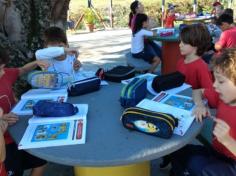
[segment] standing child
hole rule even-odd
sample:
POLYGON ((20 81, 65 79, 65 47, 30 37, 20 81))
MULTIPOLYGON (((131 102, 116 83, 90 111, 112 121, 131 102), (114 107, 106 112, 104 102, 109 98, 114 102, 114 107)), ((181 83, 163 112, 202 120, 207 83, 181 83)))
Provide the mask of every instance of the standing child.
POLYGON ((168 9, 166 11, 163 19, 164 23, 164 27, 167 28, 174 28, 174 21, 176 20, 175 11, 175 6, 171 4, 169 4, 168 9))
MULTIPOLYGON (((18 77, 24 74, 29 72, 38 66, 45 67, 49 66, 47 64, 41 61, 34 61, 27 64, 22 67, 18 68, 5 68, 5 66, 9 60, 8 54, 4 50, 0 48, 0 102, 0 106, 3 110, 3 114, 1 117, 1 119, 7 122, 10 126, 15 124, 19 120, 17 116, 10 112, 12 108, 16 103, 14 93, 12 89, 13 84, 14 84, 18 77)), ((46 161, 40 159, 31 155, 23 150, 18 150, 17 145, 13 140, 8 132, 5 132, 4 137, 6 145, 6 154, 5 165, 8 176, 22 176, 25 169, 32 169, 31 176, 42 176, 46 162, 46 161)))
POLYGON ((201 56, 202 56, 205 51, 209 48, 211 40, 210 35, 206 27, 202 24, 195 24, 187 26, 186 27, 182 29, 180 35, 180 39, 181 41, 179 45, 180 49, 180 52, 183 57, 179 59, 178 63, 177 64, 177 71, 178 71, 185 75, 185 81, 186 83, 191 85, 192 89, 207 88, 211 88, 212 86, 212 76, 208 68, 208 65, 203 61, 201 56))
POLYGON ((3 111, 1 107, 0 108, 0 176, 6 176, 6 172, 4 164, 4 162, 6 155, 5 143, 4 138, 4 134, 7 128, 7 122, 1 119, 3 115, 3 111))
POLYGON ((144 14, 138 14, 137 13, 134 27, 134 31, 132 33, 131 52, 133 57, 138 58, 140 58, 151 64, 151 68, 147 71, 151 73, 155 72, 155 71, 157 67, 160 63, 161 61, 159 55, 160 57, 160 50, 155 47, 154 47, 151 45, 145 45, 144 41, 145 37, 156 36, 157 34, 156 32, 147 30, 148 24, 148 16, 144 14))
POLYGON ((213 131, 213 136, 212 147, 208 148, 204 146, 192 145, 188 145, 172 155, 172 172, 173 176, 181 176, 185 174, 203 176, 232 176, 236 175, 236 120, 235 116, 236 112, 236 49, 227 49, 220 54, 217 58, 213 59, 213 68, 215 80, 214 85, 214 89, 201 89, 193 91, 193 98, 197 107, 196 108, 194 113, 198 121, 202 121, 202 118, 207 116, 210 117, 209 110, 205 106, 202 99, 202 96, 206 98, 211 108, 217 108, 216 117, 212 119, 215 123, 213 131))

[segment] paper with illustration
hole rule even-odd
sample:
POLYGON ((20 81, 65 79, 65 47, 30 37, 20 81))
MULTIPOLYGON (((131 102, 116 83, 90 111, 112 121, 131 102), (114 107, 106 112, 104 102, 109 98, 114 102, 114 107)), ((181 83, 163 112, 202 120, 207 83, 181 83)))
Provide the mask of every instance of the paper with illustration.
POLYGON ((137 106, 138 107, 158 112, 162 112, 171 114, 177 118, 178 118, 178 125, 174 130, 174 134, 175 134, 183 136, 190 127, 195 118, 192 115, 192 111, 194 107, 194 104, 191 98, 186 96, 166 94, 162 94, 164 93, 162 92, 159 94, 151 100, 147 99, 142 100, 137 106))
POLYGON ((86 118, 87 114, 88 106, 87 104, 76 104, 76 106, 82 111, 73 116, 63 117, 32 117, 34 118, 29 124, 18 146, 19 150, 20 149, 40 148, 45 147, 60 146, 64 145, 85 144, 86 134, 86 125, 87 121, 86 118))

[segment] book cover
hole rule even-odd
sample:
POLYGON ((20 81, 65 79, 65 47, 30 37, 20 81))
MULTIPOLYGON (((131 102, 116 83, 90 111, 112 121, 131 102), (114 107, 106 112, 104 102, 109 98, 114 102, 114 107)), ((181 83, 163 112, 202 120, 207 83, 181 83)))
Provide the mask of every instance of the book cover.
POLYGON ((192 111, 194 107, 194 103, 191 97, 176 95, 169 94, 165 92, 162 92, 159 94, 151 100, 147 99, 142 100, 137 106, 138 107, 158 112, 162 112, 171 114, 178 119, 178 125, 174 130, 174 134, 178 135, 183 136, 190 127, 195 118, 192 115, 192 111))
POLYGON ((27 99, 44 98, 57 97, 62 96, 66 98, 66 100, 68 96, 67 89, 31 89, 29 90, 23 94, 21 95, 21 99, 27 99))
POLYGON ((60 146, 64 145, 85 144, 86 134, 86 122, 87 124, 86 116, 87 114, 86 109, 82 109, 86 107, 87 106, 79 104, 75 105, 81 109, 81 114, 78 113, 72 117, 73 116, 65 117, 60 117, 56 118, 56 117, 52 118, 55 120, 42 120, 43 119, 50 119, 51 117, 45 118, 41 118, 41 120, 36 121, 32 121, 28 126, 18 146, 19 149, 41 148, 44 147, 60 146))
POLYGON ((42 89, 32 89, 28 91, 21 96, 21 100, 13 107, 12 112, 18 115, 33 115, 32 109, 35 104, 40 100, 48 100, 62 102, 66 102, 68 97, 67 93, 68 92, 63 89, 58 90, 42 89))

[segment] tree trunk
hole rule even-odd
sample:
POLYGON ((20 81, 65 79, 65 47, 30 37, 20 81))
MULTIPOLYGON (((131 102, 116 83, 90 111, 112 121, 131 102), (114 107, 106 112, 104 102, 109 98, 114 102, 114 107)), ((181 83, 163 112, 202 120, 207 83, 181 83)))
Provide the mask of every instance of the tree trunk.
MULTIPOLYGON (((33 60, 34 60, 34 54, 36 50, 43 47, 43 40, 42 35, 45 29, 51 26, 57 26, 61 27, 65 29, 66 27, 67 12, 69 5, 70 0, 19 0, 0 0, 0 47, 8 50, 10 56, 10 60, 7 66, 10 67, 19 67, 33 60)), ((22 90, 16 93, 20 93, 25 90, 26 84, 21 81, 17 86, 17 90, 22 90)))

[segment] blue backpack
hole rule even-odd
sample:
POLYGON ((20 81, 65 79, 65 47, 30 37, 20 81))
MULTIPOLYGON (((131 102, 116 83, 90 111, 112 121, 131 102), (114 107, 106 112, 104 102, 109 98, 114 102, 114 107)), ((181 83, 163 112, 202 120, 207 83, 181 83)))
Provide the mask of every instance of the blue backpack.
POLYGON ((74 104, 63 102, 52 101, 46 100, 39 100, 33 107, 33 115, 43 117, 63 117, 75 115, 79 111, 78 108, 73 105, 74 104))

